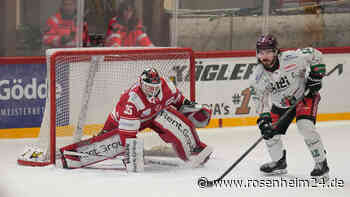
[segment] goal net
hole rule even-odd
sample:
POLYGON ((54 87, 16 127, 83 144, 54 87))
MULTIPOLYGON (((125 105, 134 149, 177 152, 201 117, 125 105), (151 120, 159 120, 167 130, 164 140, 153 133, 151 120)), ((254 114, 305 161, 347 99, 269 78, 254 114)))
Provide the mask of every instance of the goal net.
POLYGON ((47 67, 47 82, 48 88, 45 109, 37 144, 33 145, 28 145, 25 149, 33 149, 37 148, 43 151, 42 155, 32 158, 26 158, 22 155, 18 158, 18 163, 22 165, 43 166, 55 163, 58 148, 68 144, 73 143, 96 134, 100 131, 108 115, 112 110, 118 100, 121 93, 129 88, 135 83, 142 72, 147 67, 153 67, 157 69, 160 75, 173 81, 186 98, 194 100, 195 96, 194 63, 193 50, 185 48, 142 48, 134 47, 132 48, 92 48, 58 49, 50 49, 46 51, 47 67), (178 67, 183 65, 187 66, 190 74, 185 80, 176 80, 178 67))

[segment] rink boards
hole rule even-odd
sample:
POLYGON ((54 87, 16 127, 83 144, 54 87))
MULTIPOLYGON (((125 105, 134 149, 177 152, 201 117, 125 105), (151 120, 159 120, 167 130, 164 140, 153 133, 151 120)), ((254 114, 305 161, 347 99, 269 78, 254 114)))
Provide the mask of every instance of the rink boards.
MULTIPOLYGON (((256 66, 256 59, 254 51, 226 51, 222 52, 198 52, 195 54, 196 66, 196 98, 197 102, 207 106, 213 110, 213 117, 208 127, 213 128, 218 127, 241 126, 254 125, 256 121, 256 114, 250 98, 249 83, 253 76, 252 74, 256 66)), ((44 57, 31 57, 17 58, 0 58, 0 72, 2 76, 0 80, 0 138, 20 138, 33 137, 37 136, 44 111, 46 92, 45 85, 46 63, 44 57)), ((324 79, 323 88, 321 91, 322 98, 320 103, 318 121, 341 120, 350 120, 350 105, 347 99, 350 94, 348 90, 347 84, 350 84, 350 70, 348 69, 350 60, 350 47, 344 47, 342 48, 333 48, 319 49, 325 54, 324 58, 329 76, 324 79)), ((189 68, 185 65, 177 65, 175 81, 186 80, 189 68)))

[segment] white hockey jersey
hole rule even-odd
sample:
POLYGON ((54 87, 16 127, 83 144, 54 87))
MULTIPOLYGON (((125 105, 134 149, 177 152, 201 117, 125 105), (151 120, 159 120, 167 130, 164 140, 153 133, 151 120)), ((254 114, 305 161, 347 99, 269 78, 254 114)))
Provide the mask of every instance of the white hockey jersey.
POLYGON ((258 64, 256 69, 254 72, 254 78, 251 84, 250 91, 251 89, 252 99, 255 105, 257 114, 266 112, 270 112, 272 105, 282 108, 287 108, 282 100, 288 96, 294 96, 298 98, 304 94, 306 79, 310 71, 310 65, 323 64, 322 53, 316 49, 312 48, 304 48, 302 49, 285 51, 280 53, 278 56, 279 64, 279 68, 272 72, 265 70, 262 64, 258 64))

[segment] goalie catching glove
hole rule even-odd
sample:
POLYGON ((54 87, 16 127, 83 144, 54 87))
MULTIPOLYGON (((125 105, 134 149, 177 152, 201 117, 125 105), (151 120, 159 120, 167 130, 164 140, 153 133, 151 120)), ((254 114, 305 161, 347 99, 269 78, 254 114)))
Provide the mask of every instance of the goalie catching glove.
POLYGON ((179 111, 187 117, 193 124, 196 128, 203 128, 207 126, 208 125, 211 118, 211 110, 206 107, 196 103, 197 102, 190 101, 187 99, 185 99, 181 107, 180 107, 179 111))

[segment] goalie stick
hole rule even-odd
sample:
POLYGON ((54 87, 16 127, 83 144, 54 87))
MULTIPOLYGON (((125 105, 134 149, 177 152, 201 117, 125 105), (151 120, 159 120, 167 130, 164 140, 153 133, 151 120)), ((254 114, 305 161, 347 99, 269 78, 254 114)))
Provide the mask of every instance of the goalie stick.
MULTIPOLYGON (((218 178, 214 180, 207 180, 206 186, 209 187, 213 186, 215 182, 218 182, 222 180, 228 173, 232 171, 234 167, 238 165, 256 146, 263 140, 263 136, 261 136, 254 144, 250 146, 250 148, 239 157, 224 173, 218 178)), ((280 124, 296 106, 299 102, 303 100, 305 96, 309 93, 309 89, 307 89, 301 97, 297 99, 295 103, 282 115, 278 121, 273 124, 273 126, 280 124)))

